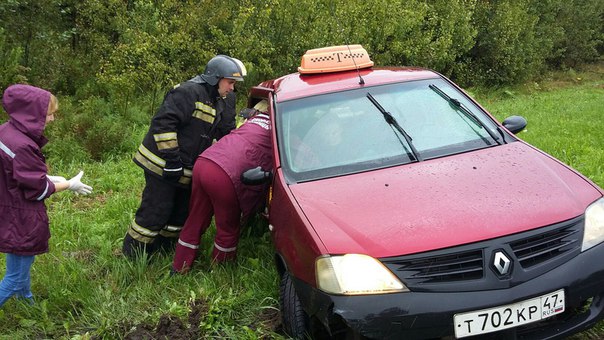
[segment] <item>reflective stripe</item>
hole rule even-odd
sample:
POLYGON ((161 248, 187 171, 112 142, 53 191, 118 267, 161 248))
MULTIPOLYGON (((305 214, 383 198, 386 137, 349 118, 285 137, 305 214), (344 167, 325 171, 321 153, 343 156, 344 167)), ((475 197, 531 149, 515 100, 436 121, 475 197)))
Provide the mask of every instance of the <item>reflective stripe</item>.
POLYGON ((196 102, 195 105, 196 109, 199 110, 200 110, 212 116, 215 116, 216 114, 216 110, 212 107, 206 104, 200 102, 196 102))
POLYGON ((181 167, 177 168, 164 168, 163 171, 166 172, 179 172, 183 170, 183 168, 181 167))
POLYGON ((148 244, 152 243, 155 239, 155 237, 149 237, 143 236, 138 233, 131 228, 129 228, 127 232, 132 238, 143 243, 148 244))
POLYGON ((178 183, 180 183, 184 185, 190 185, 192 180, 191 181, 191 177, 189 177, 181 176, 179 180, 178 179, 178 183))
POLYGON ((191 172, 192 171, 188 170, 188 177, 187 174, 187 169, 185 169, 184 174, 185 175, 181 176, 178 182, 185 185, 189 185, 191 182, 191 172))
POLYGON ((175 132, 166 132, 168 133, 155 134, 153 135, 154 139, 156 142, 172 140, 176 140, 177 138, 177 133, 175 132))
POLYGON ((197 118, 201 120, 211 124, 214 122, 215 116, 211 116, 210 114, 197 110, 196 109, 193 113, 193 117, 197 118))
POLYGON ((138 241, 148 244, 153 242, 158 233, 147 229, 139 225, 133 220, 128 230, 128 233, 130 236, 138 241))
POLYGON ((180 239, 178 239, 178 244, 179 244, 185 247, 192 249, 199 249, 199 245, 195 245, 185 242, 180 239))
POLYGON ((176 232, 182 230, 183 226, 167 225, 162 228, 167 231, 176 232))
POLYGON ((171 141, 166 141, 158 142, 156 143, 158 150, 163 150, 176 148, 180 145, 178 145, 178 141, 174 140, 169 140, 171 141))
POLYGON ((47 178, 46 183, 46 187, 44 191, 37 199, 39 201, 43 199, 44 199, 45 195, 47 194, 49 187, 49 183, 47 178))
POLYGON ((154 134, 153 136, 157 146, 158 150, 162 150, 174 148, 178 147, 177 134, 176 132, 166 132, 168 133, 154 134))
POLYGON ((134 158, 139 162, 146 168, 151 171, 160 176, 162 176, 163 171, 162 168, 150 161, 139 152, 135 154, 134 158))
POLYGON ((161 167, 165 167, 165 162, 166 161, 154 154, 143 145, 141 144, 139 147, 138 151, 144 156, 152 162, 161 167))
POLYGON ((142 235, 150 237, 154 237, 158 235, 158 232, 152 231, 139 225, 134 221, 133 221, 130 227, 138 233, 142 235))
POLYGON ((16 157, 15 156, 15 154, 4 144, 0 141, 0 149, 6 153, 6 154, 12 158, 16 157))
POLYGON ((220 246, 216 243, 214 243, 214 245, 219 251, 226 252, 232 252, 236 250, 238 248, 236 247, 228 248, 224 248, 220 246))
POLYGON ((166 224, 162 230, 160 230, 159 234, 166 237, 170 237, 177 238, 179 234, 183 227, 184 226, 167 225, 166 224))
POLYGON ((208 123, 213 124, 214 121, 216 116, 216 110, 210 106, 200 102, 196 102, 195 104, 196 110, 193 111, 193 117, 197 118, 208 123))
MULTIPOLYGON (((163 174, 163 169, 150 161, 139 152, 137 152, 133 157, 145 168, 161 177, 163 174)), ((192 170, 185 168, 183 172, 183 176, 181 176, 178 182, 184 185, 189 185, 191 182, 192 170)))

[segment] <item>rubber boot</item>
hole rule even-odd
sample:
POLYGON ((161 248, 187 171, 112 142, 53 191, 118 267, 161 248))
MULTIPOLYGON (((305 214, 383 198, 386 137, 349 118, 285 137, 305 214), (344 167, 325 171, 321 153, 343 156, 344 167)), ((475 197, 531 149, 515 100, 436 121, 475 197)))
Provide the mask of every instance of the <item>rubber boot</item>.
POLYGON ((178 238, 168 237, 163 236, 159 234, 156 238, 155 242, 153 242, 157 245, 155 246, 156 250, 165 253, 174 253, 176 245, 178 238))
POLYGON ((123 243, 122 252, 129 260, 134 260, 140 256, 145 252, 149 257, 153 252, 153 247, 151 244, 147 244, 139 241, 133 238, 127 233, 126 234, 123 243))

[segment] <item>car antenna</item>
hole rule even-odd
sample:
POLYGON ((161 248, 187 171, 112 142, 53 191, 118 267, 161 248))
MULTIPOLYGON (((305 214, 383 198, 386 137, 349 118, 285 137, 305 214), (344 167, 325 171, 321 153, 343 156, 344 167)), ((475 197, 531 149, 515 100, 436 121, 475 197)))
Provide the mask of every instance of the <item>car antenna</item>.
MULTIPOLYGON (((359 79, 359 85, 363 85, 366 83, 365 82, 360 73, 360 71, 356 63, 356 61, 352 52, 349 43, 348 45, 348 40, 346 37, 346 46, 348 49, 349 53, 354 65, 358 75, 359 79)), ((333 1, 332 4, 332 9, 333 13, 337 13, 335 7, 335 1, 333 1)), ((344 29, 342 29, 341 31, 343 34, 344 29)), ((339 22, 337 25, 339 29, 339 22)))
POLYGON ((346 45, 348 49, 353 62, 358 74, 359 80, 359 85, 363 85, 365 84, 364 80, 361 75, 358 67, 356 64, 356 62, 353 54, 351 51, 349 44, 346 45))

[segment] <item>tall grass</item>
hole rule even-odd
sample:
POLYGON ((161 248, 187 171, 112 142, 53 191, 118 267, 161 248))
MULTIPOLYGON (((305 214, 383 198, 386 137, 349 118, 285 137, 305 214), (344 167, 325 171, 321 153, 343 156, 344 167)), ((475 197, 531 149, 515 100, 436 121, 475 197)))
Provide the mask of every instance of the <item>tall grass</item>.
MULTIPOLYGON (((63 163, 57 155, 50 158, 52 175, 73 176, 80 168, 85 171, 84 181, 95 187, 91 196, 76 196, 70 193, 60 193, 48 199, 52 236, 50 253, 37 257, 32 270, 32 288, 37 302, 32 307, 13 299, 0 309, 0 339, 35 339, 44 338, 67 339, 120 339, 137 330, 145 329, 151 332, 162 325, 190 331, 191 338, 236 338, 240 339, 281 338, 278 323, 278 277, 274 268, 269 235, 264 225, 260 223, 245 232, 240 244, 238 263, 224 266, 212 266, 208 259, 215 230, 211 229, 203 236, 201 260, 187 276, 169 276, 171 254, 161 254, 131 262, 122 257, 120 250, 122 238, 138 205, 143 184, 142 171, 127 157, 83 164, 63 163)), ((512 114, 524 115, 529 122, 528 127, 519 137, 560 159, 580 171, 600 186, 604 186, 604 131, 602 124, 604 101, 604 77, 600 72, 594 79, 533 85, 529 87, 494 91, 475 90, 471 91, 500 121, 512 114)), ((585 335, 604 336, 602 323, 585 335)), ((4 257, 0 257, 0 269, 5 267, 4 257)))

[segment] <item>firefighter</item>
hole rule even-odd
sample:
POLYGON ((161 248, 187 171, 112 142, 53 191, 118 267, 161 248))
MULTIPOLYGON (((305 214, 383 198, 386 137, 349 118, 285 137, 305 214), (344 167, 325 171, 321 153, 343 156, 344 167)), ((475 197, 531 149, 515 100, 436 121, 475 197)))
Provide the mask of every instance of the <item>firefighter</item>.
POLYGON ((217 55, 208 62, 203 73, 176 86, 167 93, 158 111, 152 119, 149 129, 133 159, 135 163, 144 170, 145 184, 140 205, 124 238, 122 252, 129 258, 134 258, 143 252, 151 254, 159 250, 173 248, 187 216, 190 196, 192 167, 198 155, 212 144, 213 140, 218 140, 235 128, 235 101, 234 86, 236 81, 242 81, 247 72, 241 60, 224 55, 217 55))

